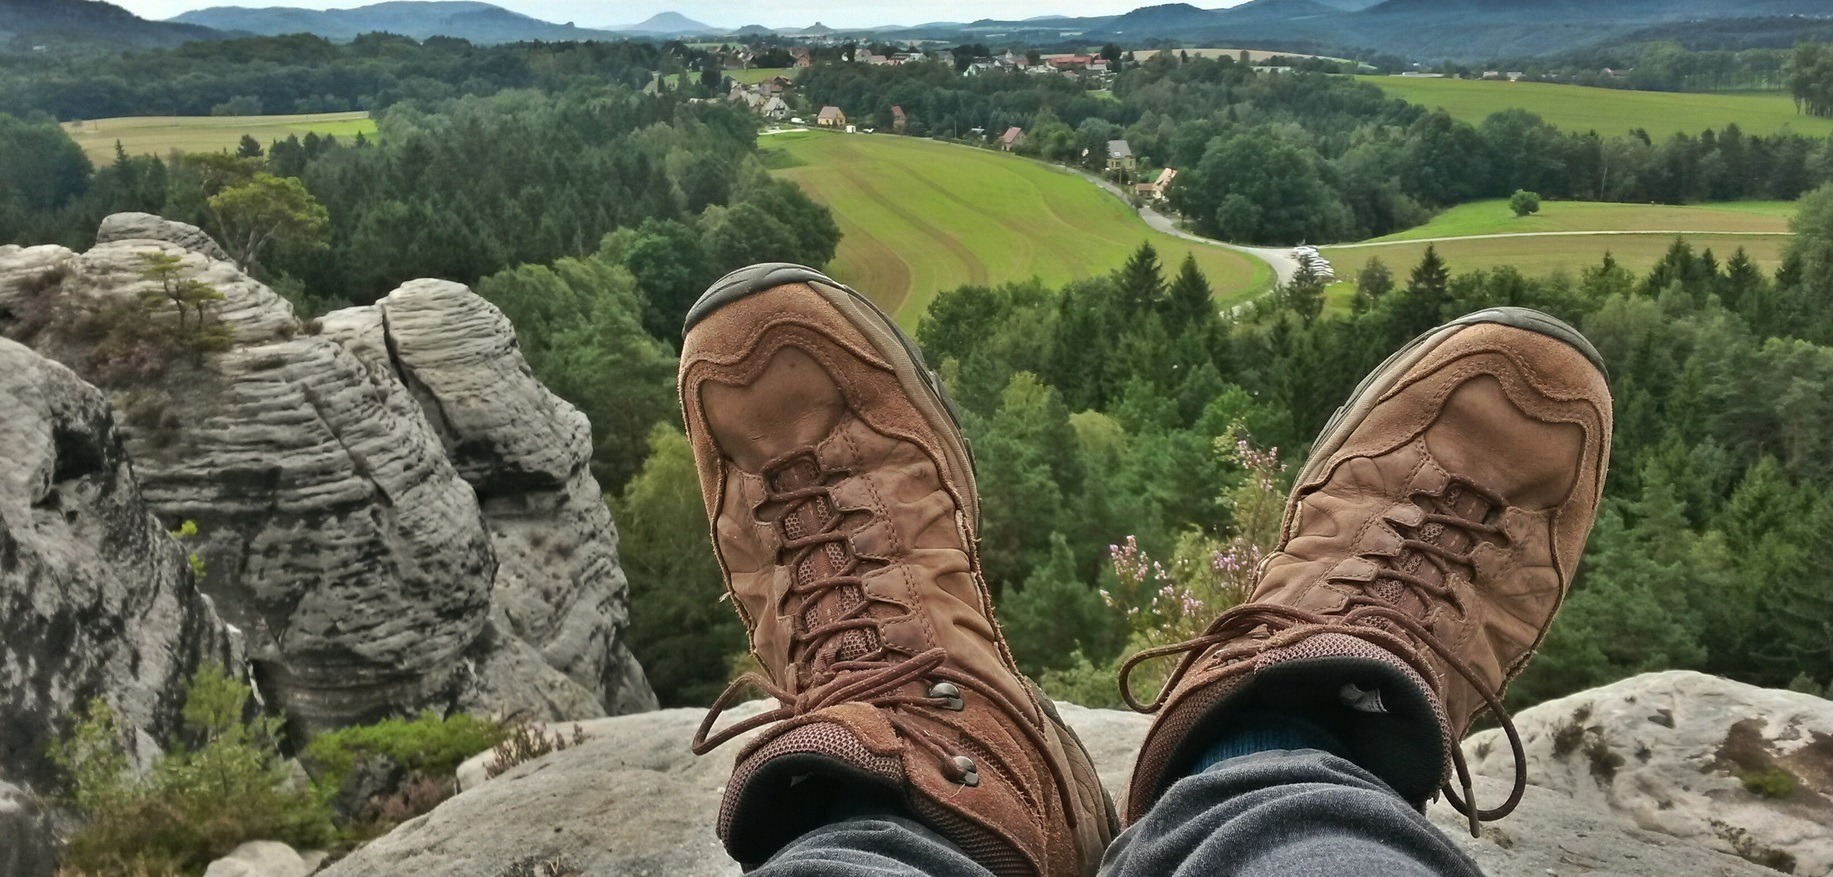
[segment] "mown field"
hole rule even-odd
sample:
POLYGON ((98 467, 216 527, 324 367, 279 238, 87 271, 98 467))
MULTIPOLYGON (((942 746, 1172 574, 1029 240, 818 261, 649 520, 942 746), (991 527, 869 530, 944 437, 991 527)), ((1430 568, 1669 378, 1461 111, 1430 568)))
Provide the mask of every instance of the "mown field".
POLYGON ((1423 225, 1362 243, 1370 243, 1472 235, 1634 230, 1657 231, 1763 233, 1785 234, 1796 204, 1789 201, 1744 201, 1681 206, 1585 202, 1545 201, 1539 213, 1523 217, 1515 216, 1502 198, 1467 203, 1445 210, 1423 225))
POLYGON ((1833 134, 1833 120, 1798 114, 1791 99, 1783 94, 1708 94, 1648 92, 1541 83, 1376 76, 1358 76, 1409 102, 1443 108, 1455 118, 1475 124, 1497 111, 1513 108, 1528 109, 1564 130, 1619 135, 1637 127, 1660 139, 1678 132, 1693 134, 1735 123, 1747 134, 1770 134, 1788 127, 1799 133, 1820 136, 1833 134))
POLYGON ((1188 253, 1194 252, 1223 305, 1240 301, 1271 286, 1272 271, 1261 261, 1223 248, 1188 243, 1150 229, 1127 205, 1071 172, 1000 153, 906 137, 798 132, 760 138, 768 164, 830 208, 844 235, 830 272, 871 296, 907 326, 913 326, 937 292, 968 283, 994 284, 1037 277, 1052 286, 1114 270, 1144 241, 1152 242, 1170 273, 1188 253))
POLYGON ((777 76, 794 79, 798 76, 803 68, 795 68, 764 68, 734 69, 724 71, 725 75, 742 84, 750 85, 760 83, 767 79, 777 76))
MULTIPOLYGON (((1657 261, 1676 239, 1674 234, 1633 233, 1604 235, 1568 235, 1516 238, 1477 238, 1439 242, 1435 245, 1454 273, 1511 264, 1527 275, 1542 275, 1561 270, 1575 276, 1585 268, 1598 264, 1606 252, 1633 272, 1644 272, 1657 261)), ((1371 257, 1380 257, 1401 280, 1420 261, 1428 243, 1405 242, 1392 245, 1352 245, 1321 248, 1324 256, 1331 261, 1339 276, 1348 279, 1371 257)), ((1780 264, 1785 235, 1731 235, 1704 233, 1682 234, 1695 250, 1710 249, 1722 261, 1741 247, 1765 272, 1773 272, 1780 264)))
POLYGON ((235 148, 243 135, 251 135, 264 146, 293 134, 303 138, 308 132, 351 139, 359 133, 374 135, 377 126, 366 112, 300 115, 169 117, 126 117, 64 123, 64 127, 92 160, 98 164, 112 161, 117 140, 129 154, 164 154, 174 149, 186 152, 211 152, 235 148))
POLYGON ((1573 275, 1600 262, 1605 251, 1634 272, 1648 269, 1666 252, 1679 232, 1696 249, 1710 249, 1722 260, 1742 247, 1763 270, 1772 272, 1779 266, 1794 202, 1752 201, 1683 206, 1547 201, 1539 214, 1516 218, 1501 199, 1462 204, 1438 214, 1427 224, 1369 241, 1321 248, 1341 278, 1347 280, 1372 257, 1380 257, 1401 279, 1422 258, 1428 239, 1480 235, 1538 234, 1534 237, 1470 237, 1433 243, 1455 272, 1511 265, 1532 276, 1561 270, 1573 275))

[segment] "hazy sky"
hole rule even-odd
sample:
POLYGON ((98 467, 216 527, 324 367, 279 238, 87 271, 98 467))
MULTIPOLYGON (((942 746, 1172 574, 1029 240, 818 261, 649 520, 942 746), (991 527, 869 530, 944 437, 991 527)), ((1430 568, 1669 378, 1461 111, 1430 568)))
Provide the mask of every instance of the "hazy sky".
MULTIPOLYGON (((888 3, 881 0, 781 0, 644 0, 609 2, 587 0, 487 0, 497 5, 550 21, 574 23, 583 27, 600 27, 635 23, 661 11, 676 11, 714 26, 737 27, 754 23, 769 26, 807 26, 818 20, 833 27, 864 27, 891 24, 915 24, 931 21, 968 21, 984 18, 1018 19, 1047 14, 1093 15, 1114 14, 1162 0, 925 0, 919 3, 888 3)), ((326 9, 367 5, 375 0, 112 0, 145 18, 166 19, 188 10, 216 6, 287 6, 326 9)), ((1216 0, 1196 4, 1208 8, 1233 5, 1238 0, 1216 0)))

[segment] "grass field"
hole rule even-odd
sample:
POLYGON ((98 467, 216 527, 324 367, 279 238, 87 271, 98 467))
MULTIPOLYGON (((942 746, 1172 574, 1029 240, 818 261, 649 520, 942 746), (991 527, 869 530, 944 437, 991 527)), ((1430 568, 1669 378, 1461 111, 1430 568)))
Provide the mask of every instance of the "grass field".
POLYGON ((726 75, 742 84, 749 85, 760 83, 767 79, 777 76, 781 76, 794 80, 800 73, 802 68, 752 68, 728 70, 724 71, 726 75))
POLYGON ((1786 233, 1796 204, 1782 201, 1751 201, 1682 206, 1584 202, 1545 201, 1539 213, 1517 218, 1508 207, 1506 200, 1498 199, 1460 204, 1441 213, 1425 224, 1363 243, 1491 234, 1632 230, 1705 232, 1786 233))
POLYGON ((844 235, 830 272, 874 298, 907 326, 913 326, 937 292, 967 283, 994 284, 1036 277, 1052 285, 1113 271, 1143 241, 1153 242, 1168 273, 1174 271, 1187 252, 1194 252, 1223 305, 1237 302, 1272 285, 1272 270, 1259 260, 1217 247, 1193 245, 1150 229, 1126 204, 1073 173, 1004 154, 906 137, 800 132, 762 138, 767 163, 830 208, 844 235))
POLYGON ((1411 102, 1445 109, 1455 118, 1475 124, 1497 111, 1513 108, 1529 109, 1557 127, 1576 132, 1596 131, 1604 135, 1620 135, 1634 128, 1643 128, 1654 138, 1665 138, 1676 132, 1695 134, 1707 129, 1721 129, 1734 121, 1747 134, 1771 134, 1786 128, 1811 136, 1833 135, 1833 120, 1798 114, 1790 97, 1782 94, 1706 94, 1635 91, 1543 83, 1374 76, 1360 78, 1411 102))
MULTIPOLYGON (((1316 58, 1334 61, 1348 61, 1342 58, 1293 52, 1283 52, 1249 49, 1248 54, 1250 63, 1259 63, 1273 57, 1316 58)), ((1178 50, 1169 50, 1174 52, 1181 51, 1193 57, 1215 58, 1222 57, 1238 59, 1243 50, 1239 48, 1215 47, 1203 47, 1178 50)))
POLYGON ((290 135, 303 136, 309 132, 351 139, 357 134, 373 135, 377 128, 366 112, 305 115, 172 117, 127 117, 65 123, 64 127, 94 162, 101 164, 113 161, 115 144, 118 140, 129 154, 164 154, 175 149, 185 152, 211 152, 235 148, 243 135, 253 136, 264 148, 273 140, 283 140, 290 135))
MULTIPOLYGON (((1607 250, 1630 271, 1641 272, 1653 265, 1669 247, 1676 236, 1669 234, 1625 234, 1601 236, 1574 235, 1518 238, 1481 238, 1434 243, 1454 273, 1509 264, 1531 276, 1563 271, 1575 276, 1583 269, 1598 264, 1607 250)), ((1401 281, 1423 255, 1427 243, 1405 243, 1388 246, 1349 245, 1320 248, 1342 278, 1351 278, 1370 257, 1380 257, 1401 281)), ((1780 265, 1786 234, 1756 236, 1691 233, 1683 236, 1696 251, 1709 248, 1722 261, 1742 246, 1763 271, 1772 272, 1780 265)))
POLYGON ((1501 199, 1465 204, 1446 210, 1424 225, 1365 242, 1322 248, 1341 277, 1349 278, 1371 257, 1379 257, 1401 277, 1422 257, 1426 244, 1405 242, 1444 237, 1525 233, 1555 233, 1550 236, 1439 241, 1435 245, 1455 272, 1510 264, 1532 276, 1562 270, 1574 274, 1599 262, 1606 250, 1632 271, 1644 270, 1660 258, 1679 231, 1697 249, 1709 248, 1722 260, 1741 246, 1764 270, 1773 271, 1779 264, 1795 205, 1791 202, 1752 201, 1690 206, 1645 205, 1586 202, 1545 202, 1539 214, 1516 218, 1501 199), (1593 231, 1636 232, 1628 234, 1591 235, 1557 233, 1593 231))

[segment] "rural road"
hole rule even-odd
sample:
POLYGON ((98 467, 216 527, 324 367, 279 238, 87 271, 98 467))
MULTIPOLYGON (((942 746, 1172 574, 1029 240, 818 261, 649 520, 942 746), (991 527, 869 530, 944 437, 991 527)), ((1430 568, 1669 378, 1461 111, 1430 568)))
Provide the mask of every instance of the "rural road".
MULTIPOLYGON (((1274 270, 1278 284, 1288 283, 1300 268, 1289 248, 1255 247, 1232 244, 1192 234, 1179 229, 1173 219, 1158 212, 1149 205, 1138 208, 1139 216, 1154 230, 1188 241, 1240 252, 1255 257, 1268 264, 1274 270)), ((1069 169, 1131 206, 1131 202, 1123 190, 1105 178, 1079 169, 1069 169)))

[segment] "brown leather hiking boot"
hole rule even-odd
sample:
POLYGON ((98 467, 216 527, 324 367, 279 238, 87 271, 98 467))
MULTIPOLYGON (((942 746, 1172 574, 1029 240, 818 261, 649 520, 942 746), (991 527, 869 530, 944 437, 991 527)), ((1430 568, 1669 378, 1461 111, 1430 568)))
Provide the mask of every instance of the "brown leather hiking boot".
POLYGON ((1520 741, 1498 699, 1537 648, 1565 596, 1596 512, 1608 463, 1612 408, 1600 355, 1576 330, 1547 315, 1517 307, 1474 313, 1417 338, 1368 376, 1320 435, 1289 499, 1279 549, 1264 563, 1251 600, 1220 615, 1201 638, 1135 655, 1122 670, 1122 690, 1136 709, 1161 711, 1142 746, 1127 798, 1128 821, 1136 821, 1236 720, 1258 711, 1295 712, 1332 730, 1357 762, 1418 807, 1439 787, 1472 824, 1507 815, 1525 788, 1520 741), (1471 800, 1469 775, 1456 742, 1486 708, 1500 717, 1518 764, 1514 792, 1502 806, 1482 811, 1471 800), (1127 688, 1128 672, 1141 661, 1181 653, 1182 658, 1155 701, 1142 707, 1127 688))
POLYGON ((718 698, 693 742, 701 755, 748 729, 769 726, 738 755, 717 830, 735 860, 755 865, 822 820, 838 788, 880 788, 997 875, 1092 875, 1117 822, 1082 744, 1037 689, 1017 672, 993 615, 976 557, 977 503, 971 457, 942 388, 910 340, 867 299, 809 268, 767 263, 735 272, 713 285, 688 314, 678 386, 720 562, 765 678, 749 673, 718 698), (710 735, 714 721, 748 681, 777 698, 779 707, 710 735))

